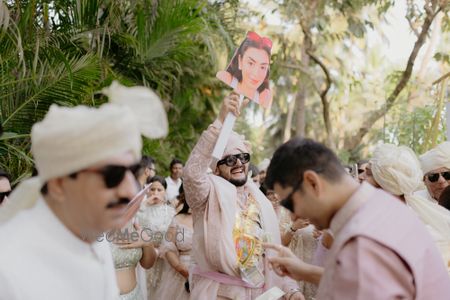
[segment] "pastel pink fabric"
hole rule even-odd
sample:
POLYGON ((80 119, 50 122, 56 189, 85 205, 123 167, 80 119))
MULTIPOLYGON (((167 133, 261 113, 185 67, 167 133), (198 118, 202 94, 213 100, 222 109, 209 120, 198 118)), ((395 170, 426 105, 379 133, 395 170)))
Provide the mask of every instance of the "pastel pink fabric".
MULTIPOLYGON (((235 277, 240 278, 232 234, 236 213, 238 209, 238 195, 242 193, 251 193, 259 203, 261 210, 263 228, 271 237, 273 243, 281 244, 277 218, 270 202, 250 180, 243 187, 237 188, 226 180, 221 177, 211 174, 207 174, 207 170, 212 160, 211 154, 221 127, 221 123, 216 121, 203 133, 188 160, 184 169, 184 187, 187 201, 192 209, 194 226, 193 245, 194 261, 201 272, 218 272, 235 277)), ((296 287, 296 282, 288 278, 281 278, 268 268, 268 261, 264 259, 265 271, 265 281, 264 288, 252 288, 223 284, 208 277, 195 275, 192 276, 191 299, 200 300, 216 299, 217 296, 233 299, 253 299, 272 287, 277 286, 286 291, 296 287)), ((236 140, 231 142, 236 147, 242 147, 243 143, 236 140)), ((266 251, 266 255, 273 255, 272 251, 266 251)))
POLYGON ((450 299, 450 278, 432 238, 423 224, 407 206, 391 195, 364 183, 352 196, 349 200, 336 214, 333 218, 330 227, 335 237, 334 243, 328 254, 325 266, 325 271, 320 283, 317 299, 389 299, 446 300, 450 299))

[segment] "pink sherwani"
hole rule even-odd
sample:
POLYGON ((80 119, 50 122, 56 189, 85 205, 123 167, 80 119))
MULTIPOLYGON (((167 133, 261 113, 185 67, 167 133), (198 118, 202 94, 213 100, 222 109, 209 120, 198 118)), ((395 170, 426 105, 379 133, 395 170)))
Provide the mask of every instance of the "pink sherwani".
POLYGON ((331 222, 330 228, 335 237, 334 243, 327 257, 324 274, 320 283, 317 299, 401 299, 446 300, 450 299, 450 279, 441 257, 430 235, 425 227, 409 208, 396 198, 382 191, 364 183, 352 196, 346 204, 336 213, 331 222))
MULTIPOLYGON (((217 272, 228 275, 240 280, 240 274, 237 265, 238 260, 234 246, 232 231, 235 224, 236 213, 238 209, 238 193, 250 192, 260 205, 263 228, 271 237, 272 242, 280 244, 280 236, 277 218, 270 201, 266 198, 253 183, 250 179, 244 187, 237 188, 226 180, 221 177, 211 174, 207 174, 207 170, 212 160, 211 154, 219 133, 221 125, 217 120, 204 132, 193 150, 185 167, 183 176, 186 199, 193 211, 194 232, 193 239, 193 246, 194 260, 197 268, 205 272, 217 272)), ((204 276, 194 275, 191 281, 191 299, 199 300, 203 299, 208 300, 218 297, 233 299, 253 299, 271 287, 277 286, 287 292, 292 288, 297 288, 296 282, 288 278, 281 278, 268 268, 268 263, 264 258, 264 271, 265 283, 263 288, 251 288, 234 285, 223 284, 204 276)))

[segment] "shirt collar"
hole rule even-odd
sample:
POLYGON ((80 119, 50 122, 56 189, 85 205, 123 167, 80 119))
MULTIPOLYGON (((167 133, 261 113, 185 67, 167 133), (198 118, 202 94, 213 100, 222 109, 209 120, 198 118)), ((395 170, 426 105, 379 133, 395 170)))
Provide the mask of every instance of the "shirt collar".
POLYGON ((334 236, 337 236, 346 223, 347 224, 352 217, 358 210, 368 199, 369 195, 373 192, 374 188, 368 183, 364 182, 360 186, 350 197, 347 201, 336 213, 333 217, 330 224, 330 230, 334 236))

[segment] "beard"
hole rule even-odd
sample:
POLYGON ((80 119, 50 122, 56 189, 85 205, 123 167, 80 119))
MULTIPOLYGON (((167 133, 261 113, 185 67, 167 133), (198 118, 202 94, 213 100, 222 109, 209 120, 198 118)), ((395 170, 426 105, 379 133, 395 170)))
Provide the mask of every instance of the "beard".
POLYGON ((244 185, 245 185, 246 181, 247 181, 246 178, 244 179, 231 179, 228 181, 237 187, 240 187, 244 185))

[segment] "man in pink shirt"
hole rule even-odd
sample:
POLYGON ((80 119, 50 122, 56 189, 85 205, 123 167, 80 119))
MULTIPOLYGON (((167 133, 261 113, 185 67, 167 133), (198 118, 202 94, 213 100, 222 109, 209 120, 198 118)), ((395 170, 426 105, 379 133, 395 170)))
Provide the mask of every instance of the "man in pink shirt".
POLYGON ((248 300, 255 299, 274 287, 278 287, 284 291, 286 300, 299 300, 304 299, 298 288, 297 283, 291 279, 278 276, 269 266, 266 256, 270 251, 265 252, 261 244, 269 238, 275 244, 281 245, 280 235, 277 218, 271 203, 248 177, 248 170, 251 156, 249 147, 242 137, 233 132, 229 140, 221 160, 214 162, 211 155, 223 122, 229 111, 239 116, 239 96, 233 94, 224 100, 218 119, 203 133, 187 161, 183 176, 186 199, 192 210, 194 231, 193 238, 193 253, 194 265, 189 271, 191 277, 190 284, 191 290, 190 299, 200 300, 221 299, 231 299, 248 300), (208 173, 208 166, 214 173, 208 173))
POLYGON ((295 138, 283 145, 276 151, 269 167, 266 182, 271 187, 279 194, 285 204, 290 204, 297 216, 307 218, 320 229, 329 228, 334 235, 335 239, 326 261, 324 269, 308 265, 297 259, 287 248, 271 245, 267 247, 280 251, 277 257, 269 258, 279 275, 288 275, 296 279, 320 282, 317 299, 450 299, 450 278, 443 264, 439 253, 431 237, 424 226, 411 210, 390 195, 365 183, 360 184, 347 174, 334 153, 323 145, 308 139, 295 138))

